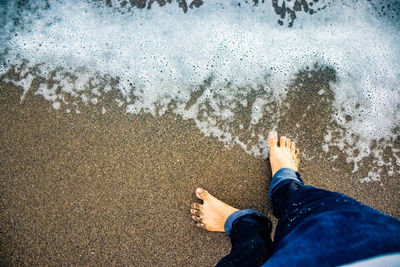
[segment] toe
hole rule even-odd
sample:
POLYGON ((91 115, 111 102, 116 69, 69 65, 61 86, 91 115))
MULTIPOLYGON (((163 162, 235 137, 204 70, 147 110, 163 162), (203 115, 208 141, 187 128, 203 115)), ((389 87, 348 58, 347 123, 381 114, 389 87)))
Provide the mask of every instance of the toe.
POLYGON ((195 215, 199 216, 200 215, 200 211, 197 209, 192 209, 190 210, 193 215, 195 215))
POLYGON ((278 139, 276 134, 274 133, 270 133, 268 136, 268 146, 270 147, 277 146, 278 139))
POLYGON ((286 145, 287 138, 283 136, 280 138, 280 147, 285 147, 286 145))
POLYGON ((201 206, 201 204, 197 203, 192 203, 191 206, 192 209, 198 209, 199 210, 201 206))
POLYGON ((287 138, 285 138, 285 147, 290 149, 291 145, 291 140, 287 138))
POLYGON ((192 215, 192 219, 197 222, 201 222, 201 218, 198 216, 192 215))
POLYGON ((204 223, 198 222, 200 223, 195 224, 197 225, 197 227, 201 228, 206 229, 206 227, 204 223))
POLYGON ((290 148, 291 150, 295 150, 296 148, 295 143, 294 142, 290 142, 290 148))
POLYGON ((209 197, 209 193, 205 190, 201 188, 197 188, 196 191, 196 196, 200 199, 204 200, 208 198, 209 197))

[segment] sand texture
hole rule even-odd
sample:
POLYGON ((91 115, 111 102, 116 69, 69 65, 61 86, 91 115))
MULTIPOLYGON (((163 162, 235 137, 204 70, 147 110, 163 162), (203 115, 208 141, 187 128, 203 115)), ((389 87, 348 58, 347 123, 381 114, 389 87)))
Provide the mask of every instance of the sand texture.
MULTIPOLYGON (((159 118, 148 115, 125 115, 123 108, 110 108, 102 115, 91 107, 81 107, 81 114, 54 110, 49 102, 29 91, 24 101, 20 103, 21 89, 0 81, 0 156, 1 160, 0 177, 0 226, 1 232, 0 265, 71 265, 200 266, 213 266, 230 250, 230 240, 224 233, 212 233, 196 228, 190 217, 190 205, 195 199, 194 191, 199 185, 209 190, 212 194, 238 208, 253 208, 263 212, 272 218, 267 192, 271 176, 268 161, 249 156, 238 146, 227 148, 216 139, 203 136, 191 121, 184 121, 168 113, 159 118)), ((400 180, 398 176, 386 177, 382 175, 381 182, 361 183, 352 173, 352 166, 342 156, 333 162, 328 160, 329 156, 321 150, 321 144, 332 110, 329 97, 322 101, 314 99, 316 94, 324 84, 324 79, 320 77, 320 83, 305 84, 289 94, 286 100, 290 104, 288 108, 280 111, 281 119, 277 130, 296 141, 303 154, 300 170, 306 183, 330 190, 342 192, 395 217, 400 218, 400 180)))

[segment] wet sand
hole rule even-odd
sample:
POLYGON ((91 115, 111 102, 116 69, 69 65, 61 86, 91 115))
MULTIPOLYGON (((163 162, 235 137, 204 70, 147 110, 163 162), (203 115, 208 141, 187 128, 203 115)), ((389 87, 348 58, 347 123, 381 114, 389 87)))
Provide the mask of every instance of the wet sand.
MULTIPOLYGON (((182 120, 169 113, 161 117, 125 115, 123 108, 108 109, 104 116, 88 107, 81 110, 82 114, 68 113, 54 110, 50 103, 30 92, 22 104, 18 103, 22 91, 16 87, 0 82, 1 176, 0 220, 1 240, 0 265, 129 265, 146 266, 163 265, 168 266, 179 265, 213 266, 230 250, 230 240, 224 233, 212 233, 196 228, 190 217, 189 204, 195 200, 194 191, 197 186, 204 187, 217 197, 238 208, 253 208, 263 212, 272 218, 267 192, 271 177, 269 165, 266 161, 249 156, 238 145, 229 149, 213 138, 204 137, 192 122, 182 120)), ((329 122, 328 118, 331 111, 326 109, 329 103, 315 104, 313 97, 323 84, 305 84, 315 89, 296 92, 289 96, 290 107, 283 111, 278 131, 297 141, 307 159, 302 160, 300 170, 306 183, 327 189, 342 192, 395 217, 400 218, 400 178, 381 176, 381 183, 361 183, 352 173, 352 167, 343 157, 331 162, 322 150, 320 141, 329 122), (296 125, 307 106, 311 106, 297 128, 288 125, 296 125)))

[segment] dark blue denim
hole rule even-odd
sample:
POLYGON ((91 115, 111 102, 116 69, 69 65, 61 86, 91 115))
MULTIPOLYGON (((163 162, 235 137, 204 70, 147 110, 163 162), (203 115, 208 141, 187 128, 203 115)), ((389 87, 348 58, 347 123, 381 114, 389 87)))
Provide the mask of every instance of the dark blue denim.
POLYGON ((299 174, 289 169, 282 169, 275 174, 271 183, 269 195, 272 203, 273 213, 279 220, 275 232, 273 243, 270 236, 272 224, 269 219, 260 213, 252 210, 243 210, 233 213, 228 219, 225 224, 226 233, 231 237, 232 251, 220 261, 217 266, 335 266, 349 263, 387 253, 400 252, 400 221, 367 206, 343 194, 328 191, 309 186, 305 186, 299 174))

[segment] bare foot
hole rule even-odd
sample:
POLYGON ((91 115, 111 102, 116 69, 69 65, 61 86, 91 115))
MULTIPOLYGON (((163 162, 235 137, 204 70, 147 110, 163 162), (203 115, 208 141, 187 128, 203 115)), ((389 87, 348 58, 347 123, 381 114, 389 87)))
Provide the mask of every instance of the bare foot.
POLYGON ((295 144, 285 137, 282 136, 280 139, 280 145, 278 148, 278 138, 276 134, 269 134, 268 138, 268 142, 272 175, 274 175, 279 169, 284 168, 289 168, 295 171, 298 171, 300 160, 300 154, 299 149, 296 149, 295 144))
POLYGON ((225 232, 224 225, 228 217, 234 212, 238 210, 221 201, 214 197, 205 190, 201 188, 196 188, 196 196, 204 202, 203 204, 196 203, 192 203, 191 207, 192 219, 197 222, 197 226, 210 231, 214 231, 225 232))

